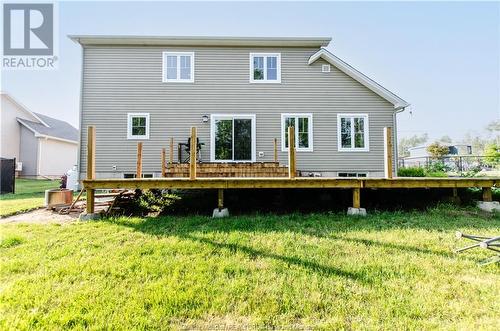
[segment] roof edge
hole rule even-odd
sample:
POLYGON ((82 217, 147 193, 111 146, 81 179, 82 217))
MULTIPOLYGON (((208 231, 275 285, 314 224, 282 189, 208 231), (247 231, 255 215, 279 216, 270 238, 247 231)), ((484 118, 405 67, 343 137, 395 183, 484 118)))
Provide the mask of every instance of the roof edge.
POLYGON ((17 121, 24 126, 33 133, 35 137, 39 138, 43 138, 61 141, 74 144, 80 143, 76 140, 72 140, 53 136, 40 133, 35 129, 31 127, 27 122, 26 124, 24 120, 20 118, 16 118, 17 121))
POLYGON ((310 57, 308 63, 309 65, 322 58, 340 70, 389 102, 394 105, 394 110, 396 111, 401 110, 411 105, 406 101, 387 89, 370 78, 350 65, 327 50, 323 48, 310 57))
POLYGON ((331 37, 236 37, 220 36, 216 37, 202 36, 144 36, 122 35, 67 35, 71 40, 82 45, 144 45, 157 46, 161 45, 180 46, 247 46, 292 47, 326 47, 331 41, 331 37))
POLYGON ((24 105, 17 100, 8 93, 4 91, 0 91, 0 95, 4 95, 5 96, 9 99, 15 104, 23 110, 27 112, 35 118, 42 124, 47 127, 50 127, 47 123, 40 118, 37 114, 30 110, 24 105))

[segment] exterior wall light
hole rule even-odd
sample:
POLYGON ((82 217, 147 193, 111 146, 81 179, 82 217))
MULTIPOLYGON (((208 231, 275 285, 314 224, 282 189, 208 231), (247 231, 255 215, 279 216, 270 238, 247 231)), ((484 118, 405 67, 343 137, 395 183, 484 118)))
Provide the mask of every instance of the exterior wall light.
POLYGON ((209 120, 209 116, 207 115, 203 115, 202 117, 202 121, 203 123, 207 123, 209 120))

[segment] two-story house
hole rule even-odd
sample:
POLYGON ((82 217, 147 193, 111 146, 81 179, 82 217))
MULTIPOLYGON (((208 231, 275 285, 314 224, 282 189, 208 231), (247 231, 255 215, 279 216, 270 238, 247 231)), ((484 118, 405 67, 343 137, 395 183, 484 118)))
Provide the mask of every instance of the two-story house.
MULTIPOLYGON (((143 162, 143 174, 160 176, 160 150, 167 145, 172 137, 176 143, 188 141, 190 127, 196 126, 202 148, 200 152, 202 162, 273 162, 275 137, 279 142, 278 161, 287 164, 287 126, 294 126, 297 145, 297 169, 302 173, 326 176, 384 176, 384 144, 383 127, 392 127, 396 133, 396 114, 407 107, 408 103, 375 82, 325 49, 331 38, 246 38, 224 37, 149 37, 127 36, 69 36, 83 47, 82 71, 79 170, 82 178, 86 170, 86 143, 87 125, 96 126, 96 178, 119 178, 136 171, 136 142, 144 141, 143 162)), ((395 134, 393 135, 394 159, 398 159, 395 134)))

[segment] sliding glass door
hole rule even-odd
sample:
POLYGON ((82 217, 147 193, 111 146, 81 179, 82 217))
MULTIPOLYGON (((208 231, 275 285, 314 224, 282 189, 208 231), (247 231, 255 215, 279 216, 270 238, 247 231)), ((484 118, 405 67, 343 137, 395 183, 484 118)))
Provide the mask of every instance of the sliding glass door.
POLYGON ((255 160, 254 156, 255 136, 255 115, 212 115, 211 136, 211 158, 213 162, 250 162, 255 160))

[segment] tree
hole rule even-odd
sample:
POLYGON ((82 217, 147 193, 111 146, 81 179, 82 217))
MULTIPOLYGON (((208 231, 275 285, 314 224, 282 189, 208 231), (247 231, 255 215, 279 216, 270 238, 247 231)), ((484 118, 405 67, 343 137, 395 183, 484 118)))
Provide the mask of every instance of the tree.
POLYGON ((409 148, 415 147, 423 144, 428 141, 428 137, 427 133, 425 133, 421 135, 414 135, 410 137, 406 138, 401 138, 398 143, 398 153, 400 157, 404 157, 409 156, 409 148))
POLYGON ((449 154, 449 148, 450 147, 441 145, 439 142, 434 142, 434 143, 430 145, 427 147, 427 151, 430 155, 431 157, 435 159, 439 159, 443 157, 448 154, 449 154))
POLYGON ((491 143, 493 144, 488 144, 485 149, 484 156, 485 154, 485 163, 493 167, 498 167, 500 164, 500 146, 495 143, 491 143))

